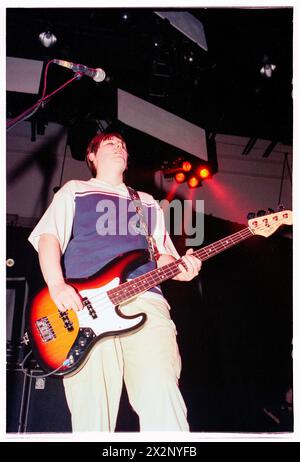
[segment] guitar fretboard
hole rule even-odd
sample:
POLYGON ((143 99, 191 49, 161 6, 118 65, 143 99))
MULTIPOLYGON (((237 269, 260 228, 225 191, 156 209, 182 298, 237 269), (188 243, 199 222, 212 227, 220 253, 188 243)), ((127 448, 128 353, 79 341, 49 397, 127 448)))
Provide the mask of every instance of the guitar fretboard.
MULTIPOLYGON (((115 288, 108 291, 107 294, 111 300, 116 306, 132 298, 165 281, 174 277, 181 272, 179 268, 179 264, 184 264, 181 258, 166 265, 151 271, 132 280, 124 283, 115 288)), ((208 259, 230 247, 231 247, 253 235, 249 227, 247 227, 225 238, 221 239, 194 252, 193 255, 203 261, 208 259)))

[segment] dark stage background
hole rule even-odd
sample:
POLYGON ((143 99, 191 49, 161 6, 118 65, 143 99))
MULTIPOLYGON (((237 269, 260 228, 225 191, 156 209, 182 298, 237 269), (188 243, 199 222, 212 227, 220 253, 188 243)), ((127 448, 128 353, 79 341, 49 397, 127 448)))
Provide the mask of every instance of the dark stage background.
MULTIPOLYGON (((271 432, 292 430, 292 413, 288 412, 285 400, 285 393, 292 385, 292 240, 282 236, 284 228, 267 239, 255 236, 204 263, 200 276, 190 283, 171 281, 164 283, 164 292, 172 307, 172 316, 177 326, 179 346, 183 363, 181 387, 187 405, 191 430, 195 432, 271 432)), ((24 378, 18 364, 25 353, 15 339, 9 346, 7 384, 7 432, 25 431, 38 432, 70 432, 70 418, 59 378, 46 378, 44 388, 37 388, 36 379, 28 380, 24 389, 24 378)), ((31 229, 13 226, 7 228, 7 257, 15 260, 15 265, 7 269, 7 277, 25 277, 29 286, 29 297, 41 288, 43 284, 35 251, 27 241, 31 229)), ((242 226, 205 215, 205 245, 240 230, 242 226)), ((129 406, 124 389, 116 431, 138 431, 138 418, 129 406)), ((176 237, 174 242, 180 253, 184 253, 184 239, 176 237)), ((14 328, 17 333, 21 316, 14 316, 14 328)), ((14 310, 20 310, 21 306, 15 306, 14 310)))
MULTIPOLYGON (((50 60, 57 59, 103 68, 108 77, 100 84, 87 77, 67 87, 30 116, 30 123, 14 126, 7 137, 8 197, 7 257, 12 265, 7 267, 8 289, 7 319, 12 323, 7 330, 7 432, 70 432, 71 426, 60 379, 48 377, 44 382, 24 377, 19 365, 27 351, 19 343, 23 328, 27 282, 30 299, 43 285, 36 252, 27 240, 31 229, 18 225, 31 223, 46 207, 54 187, 77 175, 76 161, 83 161, 85 148, 92 135, 106 127, 121 132, 125 137, 130 155, 127 183, 138 190, 146 191, 158 199, 164 199, 169 185, 161 176, 161 190, 154 189, 153 173, 184 155, 191 160, 191 155, 181 143, 170 144, 148 125, 139 130, 140 111, 131 126, 124 124, 118 114, 121 104, 119 89, 204 129, 207 149, 202 160, 207 158, 213 168, 212 188, 190 191, 184 196, 205 199, 205 210, 226 218, 249 213, 246 202, 274 208, 287 200, 291 204, 293 120, 293 8, 205 8, 187 9, 205 32, 207 51, 149 8, 8 8, 6 14, 6 57, 40 61, 45 69, 50 60), (53 47, 45 48, 38 39, 40 33, 51 26, 58 40, 53 47), (275 65, 270 78, 266 78, 266 71, 275 65), (62 144, 66 132, 67 137, 64 148, 62 144)), ((172 316, 176 324, 183 365, 180 385, 187 405, 191 430, 195 432, 274 432, 291 431, 293 420, 284 396, 292 386, 292 239, 287 237, 287 230, 281 229, 269 238, 254 237, 205 262, 199 277, 189 283, 170 281, 162 286, 172 308, 172 316)), ((42 92, 44 82, 41 74, 39 95, 24 92, 23 72, 14 72, 15 88, 7 87, 6 115, 9 122, 36 103, 42 92)), ((205 215, 205 245, 241 229, 241 225, 205 215)), ((117 427, 117 431, 134 431, 138 429, 137 417, 130 408, 124 389, 117 427)), ((52 66, 47 78, 47 93, 55 90, 72 76, 70 69, 52 66)), ((185 253, 184 236, 174 239, 178 252, 185 253)), ((178 18, 187 8, 178 9, 178 18)))

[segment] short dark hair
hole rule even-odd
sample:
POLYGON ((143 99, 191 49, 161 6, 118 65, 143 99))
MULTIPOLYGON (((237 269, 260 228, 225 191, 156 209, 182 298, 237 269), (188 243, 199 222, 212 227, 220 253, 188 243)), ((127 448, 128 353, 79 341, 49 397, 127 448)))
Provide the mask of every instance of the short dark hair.
POLYGON ((99 148, 101 142, 105 140, 110 139, 115 137, 119 139, 125 144, 127 144, 126 143, 123 137, 120 133, 116 132, 102 132, 102 133, 95 135, 91 141, 89 143, 86 152, 86 161, 87 165, 93 176, 94 177, 95 177, 97 173, 93 162, 89 160, 89 154, 93 152, 94 153, 96 154, 99 148))

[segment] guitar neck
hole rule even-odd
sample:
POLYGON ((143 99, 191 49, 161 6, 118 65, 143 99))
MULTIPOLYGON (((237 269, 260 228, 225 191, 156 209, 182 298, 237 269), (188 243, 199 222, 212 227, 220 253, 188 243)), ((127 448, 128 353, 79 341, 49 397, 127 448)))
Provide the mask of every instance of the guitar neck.
MULTIPOLYGON (((108 291, 107 294, 114 304, 118 305, 127 301, 134 297, 163 282, 174 277, 180 273, 179 265, 183 262, 181 258, 149 272, 130 281, 124 283, 115 288, 108 291)), ((253 235, 249 227, 247 227, 225 238, 221 239, 194 252, 193 255, 203 261, 208 259, 216 255, 246 239, 253 235)))

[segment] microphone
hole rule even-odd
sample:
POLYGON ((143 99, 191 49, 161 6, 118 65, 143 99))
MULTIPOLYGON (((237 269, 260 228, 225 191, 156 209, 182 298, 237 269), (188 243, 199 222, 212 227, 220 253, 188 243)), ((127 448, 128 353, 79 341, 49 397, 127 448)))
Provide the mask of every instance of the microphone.
POLYGON ((89 77, 93 78, 93 80, 97 82, 101 82, 105 79, 106 75, 103 69, 99 68, 93 69, 81 64, 77 64, 70 62, 62 60, 57 59, 53 59, 54 63, 59 65, 70 69, 76 72, 89 76, 89 77))

